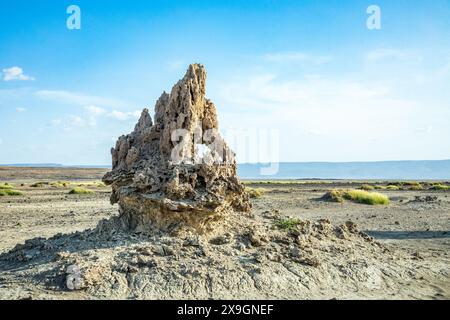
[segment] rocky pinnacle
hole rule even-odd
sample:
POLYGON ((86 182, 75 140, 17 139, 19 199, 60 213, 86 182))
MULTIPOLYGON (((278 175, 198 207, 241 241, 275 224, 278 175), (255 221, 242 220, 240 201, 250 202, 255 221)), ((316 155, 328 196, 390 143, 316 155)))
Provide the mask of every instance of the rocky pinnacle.
POLYGON ((207 232, 215 222, 219 222, 225 218, 229 210, 248 212, 251 206, 247 195, 237 176, 235 155, 227 145, 218 131, 218 121, 214 103, 205 97, 206 85, 206 69, 201 65, 192 63, 182 79, 176 83, 169 94, 164 92, 156 102, 153 122, 148 109, 143 110, 140 118, 132 133, 118 138, 116 145, 112 150, 112 170, 104 176, 103 181, 112 187, 111 203, 118 203, 122 221, 127 228, 140 231, 149 231, 155 228, 169 231, 184 226, 193 228, 199 232, 207 232))

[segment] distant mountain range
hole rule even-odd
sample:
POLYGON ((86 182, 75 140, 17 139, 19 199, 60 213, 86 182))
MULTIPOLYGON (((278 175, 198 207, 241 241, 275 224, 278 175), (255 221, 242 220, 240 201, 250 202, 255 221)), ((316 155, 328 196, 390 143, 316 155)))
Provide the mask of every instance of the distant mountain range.
POLYGON ((25 167, 46 168, 52 168, 50 167, 59 168, 111 168, 111 165, 66 165, 54 163, 19 163, 15 164, 0 164, 0 167, 25 167))
POLYGON ((62 167, 63 165, 55 163, 20 163, 16 164, 0 164, 0 166, 13 167, 39 167, 37 168, 44 167, 62 167))
MULTIPOLYGON (((442 180, 443 179, 450 179, 450 160, 424 160, 422 161, 391 161, 369 162, 285 162, 279 163, 278 171, 273 175, 265 175, 261 174, 261 168, 268 168, 269 164, 238 164, 238 175, 244 179, 392 179, 407 180, 430 179, 442 180)), ((28 167, 88 168, 110 168, 110 165, 66 165, 51 163, 27 163, 25 164, 6 164, 1 166, 28 167)))
POLYGON ((245 164, 239 165, 238 172, 240 177, 251 179, 356 179, 397 179, 401 180, 424 179, 450 179, 450 160, 426 160, 422 161, 392 161, 370 162, 314 162, 292 163, 279 163, 279 170, 275 175, 269 176, 265 176, 261 174, 261 168, 268 168, 268 165, 254 164, 245 164))

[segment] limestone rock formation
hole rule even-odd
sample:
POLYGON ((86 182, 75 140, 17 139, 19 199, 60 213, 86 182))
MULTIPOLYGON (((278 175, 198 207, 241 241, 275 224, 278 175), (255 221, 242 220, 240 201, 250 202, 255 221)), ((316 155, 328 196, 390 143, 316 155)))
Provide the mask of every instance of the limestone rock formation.
POLYGON ((235 156, 218 132, 218 121, 214 104, 205 97, 206 81, 206 71, 202 65, 194 64, 189 66, 186 74, 172 89, 170 94, 164 92, 158 100, 155 107, 154 124, 147 109, 143 110, 142 114, 132 133, 120 137, 112 151, 112 170, 104 176, 103 181, 112 186, 111 203, 118 203, 122 220, 127 227, 140 231, 153 228, 168 230, 184 225, 195 228, 199 232, 206 232, 213 221, 222 220, 229 210, 250 211, 250 203, 247 195, 237 176, 235 156))

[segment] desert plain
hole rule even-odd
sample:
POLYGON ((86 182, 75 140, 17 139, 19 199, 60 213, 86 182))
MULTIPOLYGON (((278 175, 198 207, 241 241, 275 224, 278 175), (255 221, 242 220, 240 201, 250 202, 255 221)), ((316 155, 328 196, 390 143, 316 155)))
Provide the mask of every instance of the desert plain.
MULTIPOLYGON (((109 204, 110 188, 100 182, 107 169, 0 167, 0 184, 7 184, 22 195, 0 197, 0 299, 76 299, 99 298, 127 299, 218 298, 241 299, 249 298, 312 299, 450 299, 450 190, 433 190, 434 181, 420 181, 421 188, 413 188, 412 184, 390 181, 304 180, 261 181, 243 180, 247 188, 259 191, 252 199, 252 216, 263 219, 273 218, 274 229, 282 221, 325 221, 335 226, 351 221, 384 252, 389 252, 389 256, 381 257, 375 249, 366 256, 358 253, 368 249, 358 242, 334 246, 337 240, 320 238, 323 257, 322 263, 302 263, 294 268, 282 258, 273 259, 273 253, 263 258, 258 255, 263 249, 233 240, 215 240, 203 248, 200 260, 192 258, 198 251, 187 252, 184 259, 185 242, 179 245, 171 240, 161 240, 162 250, 153 248, 150 253, 143 248, 127 249, 115 255, 130 264, 123 271, 116 259, 110 275, 123 272, 123 284, 117 275, 107 287, 99 283, 105 280, 93 280, 87 288, 68 288, 66 279, 55 268, 54 261, 68 258, 53 247, 59 241, 83 241, 82 234, 88 229, 95 229, 102 219, 108 220, 118 215, 118 206, 109 204), (332 189, 356 189, 367 188, 379 190, 372 190, 390 197, 389 205, 371 205, 349 201, 338 202, 326 201, 321 197, 332 189), (244 282, 230 285, 229 291, 223 290, 223 279, 216 279, 213 271, 250 275, 251 283, 244 282), (297 292, 284 286, 286 279, 278 281, 257 276, 269 264, 275 279, 280 267, 294 278, 289 285, 300 287, 297 292), (69 194, 75 186, 93 191, 87 194, 69 194), (222 260, 229 256, 239 258, 239 265, 222 260), (37 242, 39 250, 25 250, 28 244, 37 242), (151 288, 152 281, 169 284, 165 287, 151 288), (223 255, 207 254, 215 250, 210 247, 220 247, 223 255), (180 254, 171 252, 170 245, 180 248, 180 254), (82 240, 69 238, 69 234, 77 234, 82 240), (196 276, 200 287, 195 289, 196 276), (165 278, 165 273, 172 274, 170 279, 165 278)), ((103 249, 93 248, 72 249, 67 251, 83 256, 96 255, 91 260, 103 262, 107 257, 93 252, 103 249)), ((114 247, 106 245, 104 250, 115 250, 123 244, 115 238, 114 247)), ((140 242, 132 238, 127 240, 134 245, 140 242)), ((203 247, 192 245, 195 251, 203 247)), ((450 185, 442 180, 441 185, 450 185)))

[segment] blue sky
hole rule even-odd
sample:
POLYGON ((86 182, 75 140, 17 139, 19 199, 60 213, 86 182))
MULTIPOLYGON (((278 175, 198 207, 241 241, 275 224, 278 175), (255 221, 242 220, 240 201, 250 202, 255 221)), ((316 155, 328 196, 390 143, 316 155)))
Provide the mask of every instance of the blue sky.
POLYGON ((237 1, 51 1, 0 1, 0 163, 49 162, 68 164, 110 164, 110 147, 118 136, 131 131, 139 113, 145 106, 151 109, 163 90, 168 91, 184 73, 189 63, 198 62, 204 64, 208 72, 207 95, 217 105, 221 129, 270 129, 279 131, 279 161, 365 161, 450 158, 450 0, 343 1, 257 0, 237 1), (81 30, 66 29, 66 8, 73 3, 81 8, 81 30), (381 30, 370 30, 366 27, 367 7, 376 3, 381 9, 381 30))

